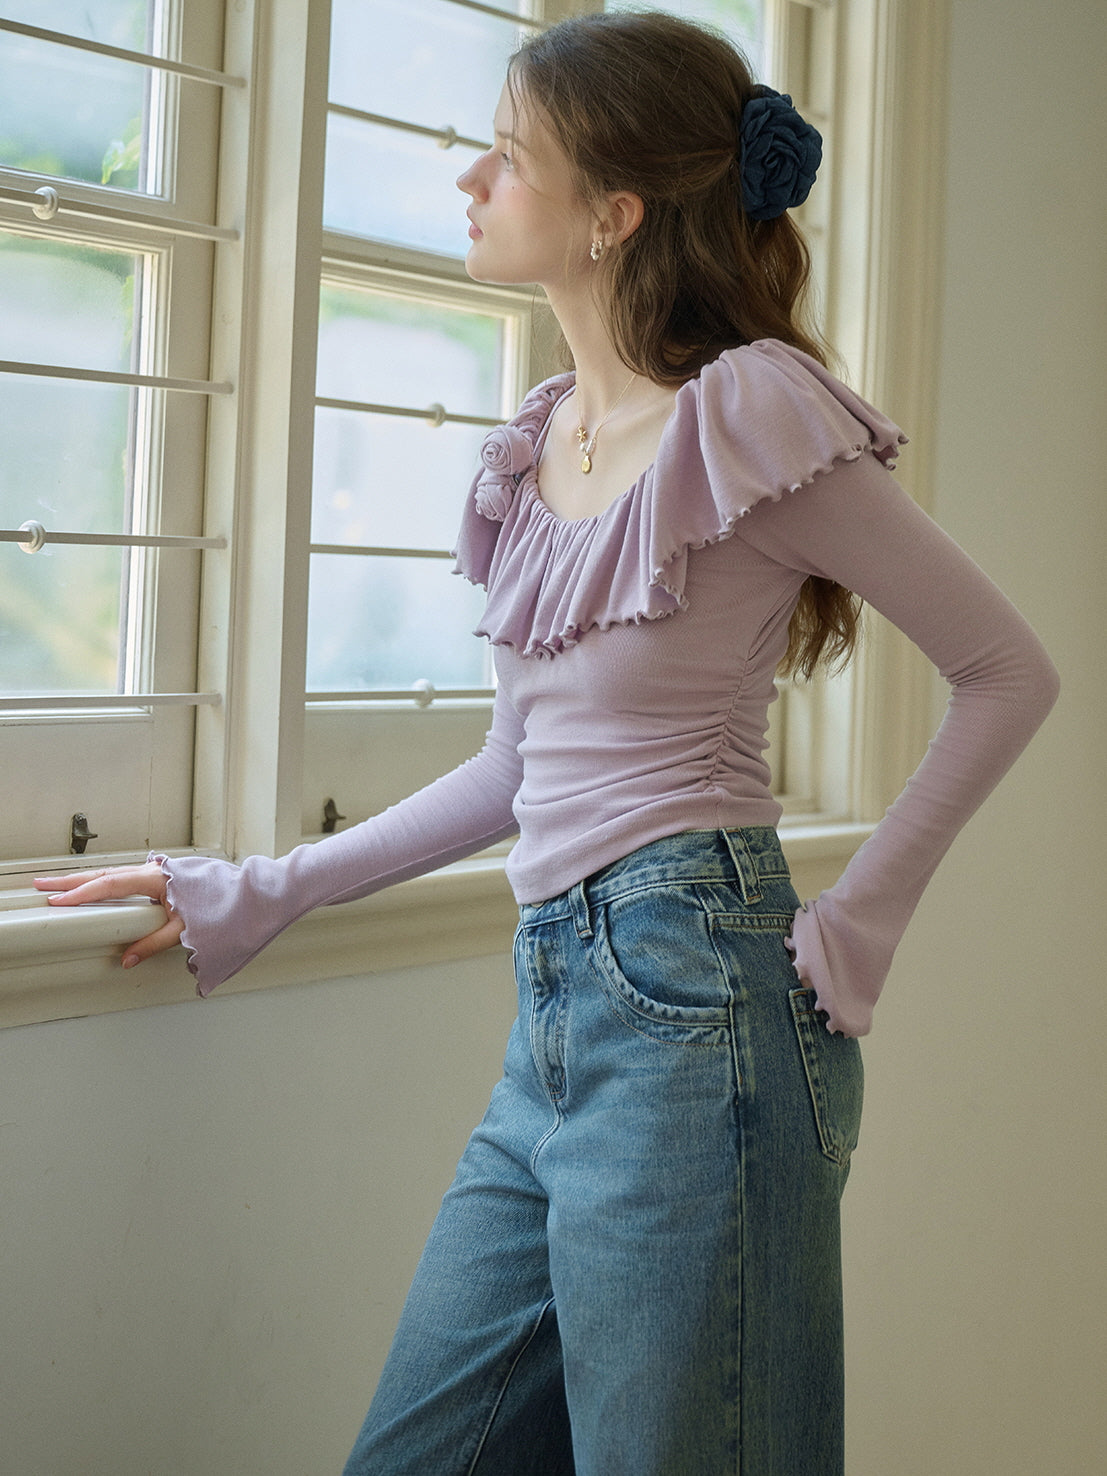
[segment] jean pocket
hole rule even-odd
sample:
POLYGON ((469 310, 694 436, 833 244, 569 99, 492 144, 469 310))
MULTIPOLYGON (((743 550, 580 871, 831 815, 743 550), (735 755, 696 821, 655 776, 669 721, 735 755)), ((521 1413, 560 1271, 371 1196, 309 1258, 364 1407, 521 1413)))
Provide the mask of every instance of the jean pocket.
POLYGON ((610 1005, 625 1024, 656 1039, 713 1043, 725 1039, 730 1027, 730 989, 711 941, 709 917, 693 890, 666 886, 616 899, 594 913, 595 943, 593 958, 610 1005))
POLYGON ((821 1147, 825 1157, 845 1168, 858 1141, 863 1097, 863 1069, 860 1045, 857 1039, 827 1032, 824 1014, 816 1009, 816 995, 813 989, 801 988, 790 991, 789 998, 821 1147))

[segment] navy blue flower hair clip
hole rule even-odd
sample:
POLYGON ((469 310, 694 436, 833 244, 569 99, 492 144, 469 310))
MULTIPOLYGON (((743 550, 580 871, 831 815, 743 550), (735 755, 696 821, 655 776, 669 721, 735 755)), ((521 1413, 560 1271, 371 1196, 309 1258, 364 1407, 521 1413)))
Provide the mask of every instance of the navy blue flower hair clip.
POLYGON ((756 95, 744 105, 740 123, 740 171, 743 207, 747 216, 755 220, 773 219, 804 202, 814 182, 822 155, 822 140, 818 130, 804 120, 793 106, 791 97, 761 85, 756 95))

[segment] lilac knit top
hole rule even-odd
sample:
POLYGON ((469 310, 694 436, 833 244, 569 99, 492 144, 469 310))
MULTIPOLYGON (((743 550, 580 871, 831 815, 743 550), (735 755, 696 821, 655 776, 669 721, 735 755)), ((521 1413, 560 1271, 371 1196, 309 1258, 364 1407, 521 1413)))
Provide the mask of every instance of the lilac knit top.
POLYGON ((767 715, 792 609, 808 574, 825 575, 856 591, 923 648, 952 686, 948 712, 918 771, 834 887, 797 913, 790 945, 798 975, 814 987, 831 1029, 864 1034, 897 944, 928 879, 959 829, 1015 759, 1056 698, 1057 674, 1032 631, 999 591, 899 488, 888 470, 904 437, 894 425, 804 354, 772 340, 725 352, 679 391, 652 467, 599 516, 578 520, 559 519, 541 500, 537 466, 551 411, 574 381, 562 375, 532 390, 511 423, 488 436, 458 538, 457 571, 489 591, 480 633, 493 642, 499 685, 489 737, 477 757, 378 817, 276 861, 252 856, 241 866, 199 857, 162 860, 201 994, 236 972, 282 929, 312 907, 362 896, 519 832, 506 869, 519 902, 542 902, 647 842, 685 830, 775 824, 780 814, 763 756, 767 715))

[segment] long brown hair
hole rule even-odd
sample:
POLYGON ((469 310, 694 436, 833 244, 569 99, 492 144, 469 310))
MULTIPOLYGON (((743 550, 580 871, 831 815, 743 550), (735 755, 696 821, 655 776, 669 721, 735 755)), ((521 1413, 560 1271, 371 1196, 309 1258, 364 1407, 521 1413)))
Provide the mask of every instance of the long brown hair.
MULTIPOLYGON (((614 12, 569 18, 526 42, 512 60, 508 79, 515 98, 539 110, 569 160, 581 198, 599 205, 607 194, 626 190, 641 197, 646 211, 640 227, 601 260, 613 342, 627 366, 661 384, 678 385, 694 377, 724 350, 774 337, 826 364, 828 352, 805 313, 811 261, 802 235, 787 212, 772 220, 752 221, 741 208, 738 126, 743 106, 760 92, 743 57, 720 32, 659 12, 614 12)), ((832 664, 846 661, 857 638, 860 601, 834 581, 809 577, 793 614, 781 672, 810 676, 821 658, 832 664)))

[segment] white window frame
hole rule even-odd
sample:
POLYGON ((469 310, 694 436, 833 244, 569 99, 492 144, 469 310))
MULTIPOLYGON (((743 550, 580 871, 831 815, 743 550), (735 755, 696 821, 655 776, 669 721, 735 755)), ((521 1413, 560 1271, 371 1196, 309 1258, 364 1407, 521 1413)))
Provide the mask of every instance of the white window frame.
MULTIPOLYGON (((233 397, 233 381, 209 376, 213 255, 236 242, 237 229, 217 224, 215 209, 219 94, 242 92, 241 79, 220 71, 221 0, 191 0, 187 12, 170 7, 161 14, 167 55, 191 58, 150 67, 151 87, 165 102, 153 119, 167 159, 177 158, 172 181, 162 180, 164 195, 146 194, 6 169, 0 170, 0 222, 7 230, 48 240, 86 243, 150 256, 143 307, 151 328, 138 377, 150 382, 139 390, 136 483, 145 505, 134 530, 123 531, 153 544, 194 543, 225 551, 226 538, 202 527, 207 402, 233 397)), ((197 687, 195 669, 201 554, 171 547, 150 558, 141 546, 132 550, 128 627, 140 633, 127 662, 130 680, 124 696, 18 699, 5 693, 0 704, 0 761, 7 773, 36 776, 8 796, 0 852, 0 880, 61 865, 74 813, 86 814, 104 849, 125 856, 155 833, 178 845, 190 839, 194 710, 220 700, 220 694, 197 687)), ((65 55, 105 52, 136 62, 140 53, 121 53, 78 39, 65 55)), ((98 373, 61 366, 63 380, 95 380, 98 373)), ((67 529, 50 527, 45 542, 68 542, 67 529)), ((36 34, 36 28, 5 21, 4 30, 36 34)), ((34 488, 28 488, 28 513, 33 516, 34 488)), ((24 557, 5 545, 3 559, 24 557)), ((33 375, 35 365, 14 367, 33 375)))
MULTIPOLYGON (((467 692, 412 692, 410 696, 308 694, 306 705, 301 819, 302 835, 308 839, 321 833, 325 802, 332 799, 342 812, 346 827, 363 820, 455 766, 480 748, 490 720, 492 687, 467 692)), ((505 356, 509 362, 510 392, 500 414, 508 416, 532 382, 531 338, 534 298, 529 291, 478 287, 438 264, 428 268, 381 266, 381 260, 395 259, 396 250, 359 242, 324 231, 322 275, 323 283, 385 290, 432 305, 505 316, 505 356)))
MULTIPOLYGON (((485 691, 454 695, 448 692, 385 699, 370 693, 359 699, 342 700, 309 693, 305 716, 301 826, 303 839, 319 835, 326 801, 333 801, 344 817, 346 827, 368 817, 466 759, 480 748, 491 719, 491 686, 485 691)), ((322 280, 392 288, 399 294, 410 292, 431 302, 510 315, 508 354, 514 360, 514 375, 500 413, 509 417, 529 387, 551 371, 537 347, 542 338, 535 321, 544 311, 534 290, 477 285, 468 278, 462 260, 324 229, 322 243, 322 280)), ((574 4, 572 0, 532 0, 523 9, 528 19, 549 23, 575 10, 601 8, 599 3, 574 4)), ((490 2, 490 10, 505 15, 515 7, 490 2)), ((468 151, 458 156, 458 173, 472 156, 468 151)), ((491 97, 485 137, 491 142, 491 97)), ((508 846, 495 848, 502 856, 508 846)))
MULTIPOLYGON (((199 622, 199 688, 227 693, 223 705, 198 709, 194 847, 215 855, 282 854, 303 835, 304 658, 318 278, 323 255, 321 158, 328 54, 327 0, 238 0, 227 8, 225 69, 254 78, 250 94, 225 98, 225 148, 217 220, 244 220, 243 249, 223 252, 215 288, 211 377, 242 384, 237 398, 213 403, 209 430, 207 527, 228 531, 234 556, 207 559, 199 622)), ((934 134, 945 70, 946 2, 920 7, 903 0, 783 0, 784 37, 801 9, 834 29, 829 56, 836 97, 826 177, 833 228, 826 251, 830 333, 860 390, 911 429, 914 446, 903 467, 904 482, 924 506, 929 499, 932 462, 926 448, 934 418, 935 327, 930 314, 940 266, 941 139, 934 134)), ((852 675, 818 713, 821 796, 816 813, 784 824, 781 835, 802 895, 830 884, 922 754, 931 714, 928 669, 898 634, 873 621, 852 675)), ((499 858, 486 856, 302 920, 220 992, 226 993, 505 951, 514 914, 499 858)), ((178 950, 142 965, 140 981, 118 968, 118 945, 134 937, 150 914, 144 905, 48 912, 40 897, 18 884, 0 899, 0 1025, 188 999, 193 988, 178 950)))

